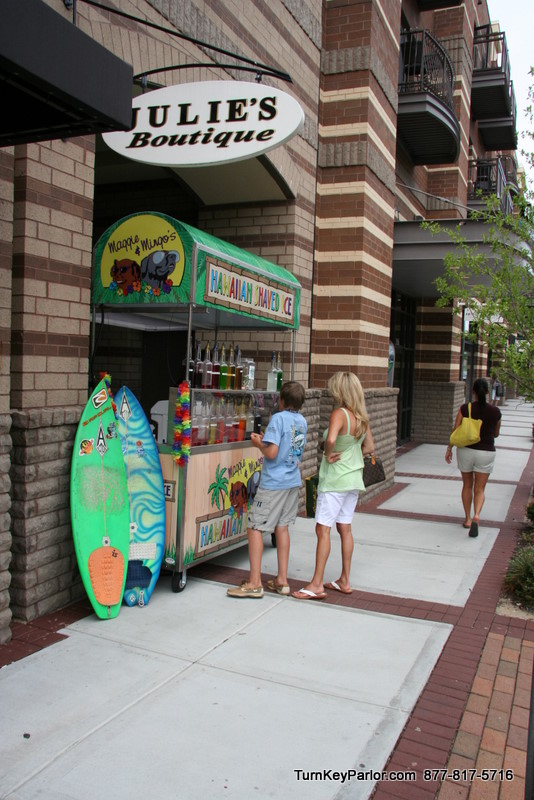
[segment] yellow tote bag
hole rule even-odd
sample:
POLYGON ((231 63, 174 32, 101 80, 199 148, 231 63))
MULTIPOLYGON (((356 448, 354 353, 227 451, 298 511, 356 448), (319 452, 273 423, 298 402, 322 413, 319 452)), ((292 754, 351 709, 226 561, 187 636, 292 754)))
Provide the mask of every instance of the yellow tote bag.
POLYGON ((468 407, 469 417, 463 417, 460 426, 451 433, 449 442, 450 446, 463 447, 474 444, 480 441, 480 432, 482 421, 471 418, 471 402, 468 407))

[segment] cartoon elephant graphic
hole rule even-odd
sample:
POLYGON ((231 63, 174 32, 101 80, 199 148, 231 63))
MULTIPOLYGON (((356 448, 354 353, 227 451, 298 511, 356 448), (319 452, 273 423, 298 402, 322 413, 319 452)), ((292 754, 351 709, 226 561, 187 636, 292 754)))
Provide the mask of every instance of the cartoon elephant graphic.
POLYGON ((174 271, 177 264, 180 258, 180 254, 176 251, 168 251, 160 250, 152 253, 141 260, 141 279, 155 288, 161 288, 170 274, 174 271))

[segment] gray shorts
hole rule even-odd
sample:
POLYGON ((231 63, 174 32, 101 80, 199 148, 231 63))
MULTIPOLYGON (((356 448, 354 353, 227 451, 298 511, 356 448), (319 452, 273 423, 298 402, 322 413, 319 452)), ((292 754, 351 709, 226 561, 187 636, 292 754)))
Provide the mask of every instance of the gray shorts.
POLYGON ((457 463, 459 470, 463 473, 469 473, 474 472, 490 474, 493 469, 496 454, 495 451, 477 450, 467 447, 457 448, 457 463))
POLYGON ((248 513, 248 528, 264 532, 273 532, 277 526, 287 526, 295 522, 298 513, 299 487, 280 490, 267 490, 260 487, 255 496, 253 504, 248 513))

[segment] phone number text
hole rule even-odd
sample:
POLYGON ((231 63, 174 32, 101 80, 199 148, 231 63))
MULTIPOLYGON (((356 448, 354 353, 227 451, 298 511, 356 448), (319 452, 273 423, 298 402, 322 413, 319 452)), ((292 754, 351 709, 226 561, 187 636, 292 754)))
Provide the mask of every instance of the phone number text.
POLYGON ((486 769, 478 770, 473 768, 471 769, 455 769, 450 771, 446 769, 425 769, 423 772, 423 781, 442 781, 446 780, 461 781, 469 781, 480 780, 485 782, 490 781, 514 781, 514 771, 511 769, 486 769))

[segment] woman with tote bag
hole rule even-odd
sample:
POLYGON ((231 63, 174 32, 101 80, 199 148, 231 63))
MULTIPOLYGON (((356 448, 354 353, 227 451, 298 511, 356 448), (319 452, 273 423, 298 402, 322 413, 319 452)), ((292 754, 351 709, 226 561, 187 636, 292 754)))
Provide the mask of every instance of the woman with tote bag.
MULTIPOLYGON (((473 402, 469 404, 464 403, 459 409, 455 422, 453 432, 460 428, 464 419, 470 417, 474 420, 481 420, 480 433, 480 440, 473 444, 457 448, 457 464, 462 476, 462 500, 465 516, 463 527, 469 530, 469 537, 478 537, 479 518, 485 499, 485 487, 494 465, 495 457, 495 446, 494 439, 499 435, 501 423, 501 411, 486 401, 489 391, 488 383, 480 378, 473 383, 473 402), (470 515, 472 506, 474 513, 470 515)), ((445 458, 450 465, 452 459, 452 445, 448 445, 445 458)))

